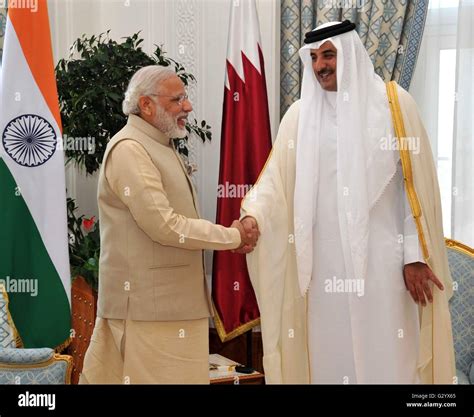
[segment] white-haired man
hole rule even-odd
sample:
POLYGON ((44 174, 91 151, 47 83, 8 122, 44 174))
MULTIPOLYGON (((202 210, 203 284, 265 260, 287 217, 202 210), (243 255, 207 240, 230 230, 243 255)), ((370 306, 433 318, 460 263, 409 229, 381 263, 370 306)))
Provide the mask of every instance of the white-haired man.
POLYGON ((101 247, 97 321, 85 359, 80 383, 208 383, 208 321, 211 311, 203 265, 203 249, 227 250, 245 247, 250 250, 256 243, 257 233, 246 234, 238 221, 227 228, 199 218, 195 192, 182 161, 173 144, 172 138, 184 138, 187 115, 193 110, 183 83, 173 70, 159 66, 148 66, 137 71, 130 81, 123 104, 123 112, 129 116, 126 126, 112 138, 107 147, 101 168, 98 189, 101 247))
POLYGON ((443 237, 439 191, 430 146, 413 100, 408 93, 392 82, 387 87, 376 73, 352 22, 326 24, 307 34, 300 56, 304 65, 301 99, 290 108, 282 121, 272 153, 256 186, 257 199, 246 198, 242 205, 244 227, 249 230, 260 229, 262 234, 256 250, 246 258, 260 308, 265 372, 268 382, 315 383, 455 383, 453 346, 448 301, 452 289, 443 237), (407 137, 417 138, 418 146, 405 147, 407 137), (397 135, 401 142, 390 140, 397 135))

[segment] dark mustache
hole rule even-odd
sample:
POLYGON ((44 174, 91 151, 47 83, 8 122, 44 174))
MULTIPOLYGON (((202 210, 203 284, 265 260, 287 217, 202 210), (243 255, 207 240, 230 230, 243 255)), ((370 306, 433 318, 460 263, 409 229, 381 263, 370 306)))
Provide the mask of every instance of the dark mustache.
POLYGON ((319 77, 320 76, 327 74, 333 73, 333 71, 329 69, 325 69, 318 72, 319 77))

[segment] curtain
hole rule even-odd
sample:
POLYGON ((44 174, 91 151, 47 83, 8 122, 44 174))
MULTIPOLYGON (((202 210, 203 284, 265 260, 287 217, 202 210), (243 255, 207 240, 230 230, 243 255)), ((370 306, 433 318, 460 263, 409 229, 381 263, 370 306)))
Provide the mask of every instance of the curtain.
POLYGON ((473 201, 473 190, 472 179, 474 175, 473 137, 474 117, 473 99, 474 95, 474 65, 473 0, 431 0, 426 21, 422 43, 411 85, 410 92, 417 103, 428 134, 436 163, 441 194, 443 217, 443 227, 445 236, 459 241, 470 246, 474 246, 473 201))
POLYGON ((2 7, 0 7, 0 64, 1 66, 1 62, 3 53, 3 47, 5 32, 6 27, 7 13, 6 8, 2 7))
POLYGON ((474 162, 473 148, 474 136, 474 29, 474 0, 460 0, 458 16, 456 56, 456 89, 454 117, 453 142, 452 186, 453 192, 451 214, 451 236, 455 239, 474 247, 473 196, 474 162))
POLYGON ((336 20, 341 21, 348 19, 357 24, 357 31, 368 52, 377 73, 386 81, 395 80, 405 89, 409 87, 416 62, 423 32, 428 4, 428 0, 346 0, 342 1, 324 0, 281 0, 281 73, 280 84, 281 88, 280 111, 282 116, 291 104, 299 98, 301 75, 301 68, 298 55, 298 49, 302 46, 305 33, 323 23, 336 20), (331 7, 342 4, 350 7, 331 7))

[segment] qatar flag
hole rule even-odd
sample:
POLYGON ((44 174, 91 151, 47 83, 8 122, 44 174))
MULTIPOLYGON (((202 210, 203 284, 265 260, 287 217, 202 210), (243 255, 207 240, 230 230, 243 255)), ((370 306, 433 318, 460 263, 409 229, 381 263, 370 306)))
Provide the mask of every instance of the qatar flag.
MULTIPOLYGON (((259 26, 255 0, 232 0, 227 55, 221 139, 220 168, 217 198, 217 223, 227 226, 240 217, 240 203, 245 194, 256 181, 260 172, 263 168, 272 146, 263 55, 261 47, 259 26)), ((259 312, 256 299, 248 274, 245 256, 226 251, 215 251, 213 262, 213 299, 216 312, 215 319, 216 328, 222 341, 230 340, 259 324, 259 312)))

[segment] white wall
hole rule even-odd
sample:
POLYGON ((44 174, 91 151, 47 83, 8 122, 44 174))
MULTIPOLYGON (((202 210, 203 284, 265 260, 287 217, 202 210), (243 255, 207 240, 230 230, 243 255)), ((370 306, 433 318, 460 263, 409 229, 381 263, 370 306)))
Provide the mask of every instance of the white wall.
MULTIPOLYGON (((53 43, 53 52, 56 61, 69 55, 69 48, 73 41, 83 34, 92 35, 111 29, 110 36, 115 39, 140 31, 144 40, 144 51, 152 53, 154 44, 163 45, 169 56, 182 63, 197 79, 197 85, 189 90, 198 120, 204 119, 212 126, 213 142, 204 144, 198 139, 191 141, 191 160, 199 166, 194 179, 198 191, 202 216, 215 222, 216 208, 216 194, 219 166, 220 139, 225 63, 231 0, 52 0, 48 0, 53 43)), ((280 2, 276 0, 257 0, 267 83, 271 124, 274 139, 279 122, 279 92, 280 2)), ((97 215, 96 190, 97 178, 86 177, 70 167, 67 176, 68 194, 77 199, 80 214, 88 216, 97 215)), ((209 271, 210 259, 208 255, 207 262, 209 271)))

